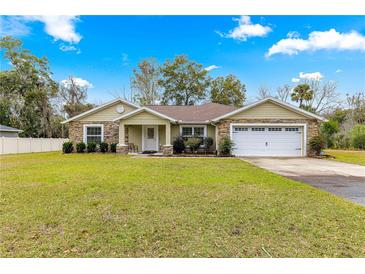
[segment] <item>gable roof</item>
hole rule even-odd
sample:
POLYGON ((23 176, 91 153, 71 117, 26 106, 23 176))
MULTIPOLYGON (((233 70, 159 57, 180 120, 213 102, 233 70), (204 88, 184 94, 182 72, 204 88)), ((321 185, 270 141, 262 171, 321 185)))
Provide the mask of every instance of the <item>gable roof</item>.
POLYGON ((67 123, 74 120, 79 119, 94 113, 106 108, 114 104, 119 103, 123 103, 130 106, 137 108, 139 108, 139 106, 127 101, 120 98, 116 98, 116 99, 110 101, 106 103, 96 107, 90 110, 84 112, 78 115, 72 117, 60 123, 62 124, 67 123))
POLYGON ((267 102, 271 102, 280 106, 287 109, 302 115, 309 118, 312 118, 323 121, 327 121, 327 119, 297 107, 272 97, 268 97, 253 103, 245 106, 241 108, 235 110, 231 112, 225 114, 214 119, 212 120, 215 122, 241 112, 250 109, 267 102))
POLYGON ((208 123, 213 119, 217 117, 236 110, 237 107, 220 104, 210 102, 202 105, 183 106, 179 106, 173 105, 175 106, 163 105, 149 105, 145 107, 150 109, 163 114, 167 116, 171 117, 180 123, 208 123))
POLYGON ((3 132, 22 132, 23 130, 18 129, 3 125, 0 124, 0 131, 3 132))
POLYGON ((163 119, 166 119, 172 122, 177 122, 176 119, 170 117, 163 114, 152 109, 150 109, 146 107, 142 107, 128 113, 122 115, 114 119, 113 118, 113 122, 123 119, 125 119, 131 117, 140 113, 144 111, 145 111, 163 119))

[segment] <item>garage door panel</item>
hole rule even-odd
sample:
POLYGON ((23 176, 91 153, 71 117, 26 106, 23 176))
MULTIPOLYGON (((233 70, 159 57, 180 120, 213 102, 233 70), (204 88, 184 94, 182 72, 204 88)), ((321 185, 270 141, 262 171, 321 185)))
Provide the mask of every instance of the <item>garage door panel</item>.
POLYGON ((302 156, 302 127, 285 127, 259 126, 255 127, 241 126, 233 126, 232 138, 234 143, 235 143, 234 154, 238 156, 278 156, 297 157, 302 156))

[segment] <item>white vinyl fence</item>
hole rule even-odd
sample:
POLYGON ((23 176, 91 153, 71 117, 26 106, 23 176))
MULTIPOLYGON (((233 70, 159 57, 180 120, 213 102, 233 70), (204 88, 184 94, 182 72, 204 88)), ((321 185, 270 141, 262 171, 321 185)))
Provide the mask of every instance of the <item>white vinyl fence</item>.
POLYGON ((64 138, 30 138, 8 137, 0 137, 0 154, 6 154, 38 152, 43 152, 58 151, 62 150, 62 144, 69 140, 64 138))

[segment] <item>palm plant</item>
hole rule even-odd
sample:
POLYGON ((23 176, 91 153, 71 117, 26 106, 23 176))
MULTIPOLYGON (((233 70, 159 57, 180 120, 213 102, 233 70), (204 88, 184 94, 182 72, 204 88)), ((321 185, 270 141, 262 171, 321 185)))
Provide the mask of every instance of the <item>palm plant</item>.
POLYGON ((291 92, 291 97, 292 101, 299 102, 299 107, 302 108, 304 107, 303 101, 311 101, 309 100, 313 99, 314 93, 310 86, 307 84, 301 84, 294 88, 294 89, 292 93, 291 92))

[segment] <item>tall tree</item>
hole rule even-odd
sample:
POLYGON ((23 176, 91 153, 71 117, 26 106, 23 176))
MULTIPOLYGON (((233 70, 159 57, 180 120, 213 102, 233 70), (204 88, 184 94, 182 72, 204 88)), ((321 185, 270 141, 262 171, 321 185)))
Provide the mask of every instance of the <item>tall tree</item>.
POLYGON ((265 86, 260 86, 258 90, 258 94, 257 99, 259 100, 264 99, 271 96, 271 93, 269 88, 265 86))
POLYGON ((133 75, 131 78, 131 86, 135 92, 133 100, 141 105, 149 105, 158 103, 160 99, 160 87, 158 82, 160 75, 160 70, 158 65, 155 59, 148 59, 144 60, 138 64, 138 68, 133 69, 133 75))
POLYGON ((158 82, 164 90, 162 98, 162 104, 167 104, 171 103, 177 105, 193 105, 200 102, 206 98, 206 91, 209 86, 210 80, 207 75, 208 71, 204 69, 202 65, 190 60, 189 61, 185 55, 176 56, 173 62, 167 60, 161 68, 162 77, 158 82))
POLYGON ((246 90, 245 86, 239 79, 232 75, 229 75, 225 77, 218 77, 211 81, 211 89, 210 87, 211 95, 211 102, 218 103, 228 105, 232 105, 237 107, 241 107, 245 101, 246 95, 245 96, 246 90))
POLYGON ((301 108, 305 108, 305 106, 304 102, 306 102, 312 100, 313 96, 313 91, 308 84, 298 84, 300 85, 296 86, 291 94, 291 97, 292 101, 299 102, 299 107, 301 108))
POLYGON ((24 49, 21 41, 10 36, 6 36, 0 39, 0 50, 4 50, 3 58, 11 64, 11 69, 0 72, 0 104, 3 108, 0 115, 0 122, 15 127, 21 128, 24 136, 43 137, 52 137, 52 131, 51 118, 53 114, 53 109, 51 103, 51 99, 57 95, 58 89, 56 82, 52 78, 52 74, 50 71, 47 58, 45 57, 40 58, 34 55, 28 50, 24 49))
POLYGON ((66 114, 68 118, 77 115, 94 107, 95 106, 91 104, 86 102, 88 86, 86 85, 81 85, 77 80, 77 78, 70 76, 67 80, 63 80, 59 85, 59 96, 62 102, 63 110, 66 114))
POLYGON ((280 100, 284 102, 287 102, 289 98, 292 89, 289 85, 285 84, 285 85, 278 87, 276 93, 276 97, 280 100))
POLYGON ((341 103, 340 95, 337 92, 337 86, 336 82, 332 81, 322 82, 318 80, 314 80, 307 83, 313 92, 312 99, 308 100, 307 105, 316 113, 327 113, 332 111, 338 107, 341 103))

